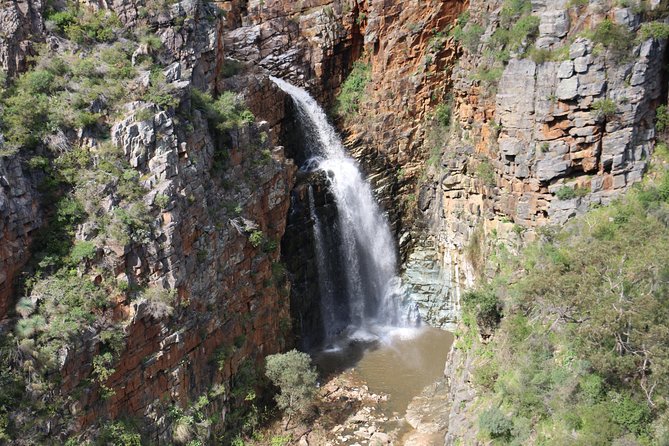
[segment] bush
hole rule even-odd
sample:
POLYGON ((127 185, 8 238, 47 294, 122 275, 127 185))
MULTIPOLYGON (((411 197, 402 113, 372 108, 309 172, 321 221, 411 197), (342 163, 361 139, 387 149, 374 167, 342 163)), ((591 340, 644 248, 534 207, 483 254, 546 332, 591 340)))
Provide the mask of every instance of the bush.
POLYGON ((450 103, 441 103, 436 107, 435 112, 435 117, 437 121, 441 126, 445 128, 449 127, 451 121, 452 107, 450 103))
POLYGON ((667 106, 663 104, 656 108, 656 128, 659 132, 663 132, 669 128, 669 110, 667 106))
POLYGON ((599 118, 610 118, 616 114, 617 110, 617 106, 615 102, 611 99, 601 99, 594 101, 592 105, 592 109, 596 112, 596 116, 599 118))
POLYGON ((482 160, 476 169, 476 176, 487 186, 494 187, 496 184, 496 176, 495 171, 491 163, 486 160, 482 160))
POLYGON ((191 89, 191 101, 193 108, 203 113, 210 126, 222 132, 226 132, 243 126, 254 121, 255 117, 236 94, 230 91, 224 92, 218 99, 214 100, 210 94, 196 89, 191 89))
POLYGON ((494 439, 507 439, 511 437, 513 426, 512 420, 507 417, 497 408, 491 408, 481 413, 479 417, 479 428, 490 437, 494 439))
POLYGON ((638 32, 640 39, 646 40, 652 38, 659 40, 669 38, 669 24, 658 22, 650 22, 648 23, 643 23, 640 28, 638 32))
POLYGON ((140 298, 146 302, 147 306, 147 311, 152 318, 161 319, 171 316, 173 312, 176 298, 176 292, 173 290, 167 290, 156 286, 147 288, 141 293, 140 298))
POLYGON ((76 265, 85 260, 90 260, 94 258, 97 248, 94 242, 87 241, 77 241, 71 251, 69 256, 69 260, 72 264, 76 265))
POLYGON ((359 112, 359 106, 363 99, 365 89, 371 80, 371 74, 370 65, 357 60, 354 64, 351 72, 342 86, 341 90, 336 100, 336 112, 340 117, 351 118, 359 112))
POLYGON ((288 424, 292 415, 297 414, 304 415, 312 408, 318 375, 312 366, 310 356, 294 349, 286 353, 271 355, 266 358, 266 375, 281 392, 275 398, 279 407, 288 414, 288 424))
POLYGON ((264 235, 262 231, 258 230, 252 232, 249 236, 249 241, 254 248, 258 248, 259 247, 263 244, 264 240, 264 235))
POLYGON ((121 421, 115 421, 110 423, 104 423, 99 440, 100 440, 101 444, 105 444, 117 446, 142 446, 141 435, 137 432, 136 428, 129 423, 121 421))
POLYGON ((614 56, 619 57, 626 56, 630 49, 633 43, 633 39, 631 33, 625 26, 617 24, 607 18, 598 25, 594 30, 592 34, 592 39, 596 44, 600 44, 612 52, 614 56))
POLYGON ((569 200, 577 197, 575 190, 573 188, 566 186, 562 186, 561 188, 557 190, 555 194, 558 199, 561 200, 569 200))
POLYGON ((256 119, 251 111, 246 108, 244 104, 236 94, 227 90, 213 103, 219 117, 217 128, 222 131, 227 131, 239 128, 252 122, 256 119))
POLYGON ((630 432, 637 435, 645 433, 651 420, 651 413, 646 403, 640 403, 631 399, 629 395, 613 395, 613 403, 611 409, 612 419, 619 425, 624 427, 630 432))
POLYGON ((482 34, 483 36, 484 31, 483 27, 475 23, 470 23, 465 26, 456 25, 451 32, 452 38, 464 48, 471 53, 475 53, 477 51, 482 34))
POLYGON ((470 291, 465 293, 462 297, 462 303, 464 310, 475 315, 478 325, 484 335, 489 335, 494 328, 498 325, 501 318, 501 304, 499 299, 493 290, 482 290, 480 291, 470 291))

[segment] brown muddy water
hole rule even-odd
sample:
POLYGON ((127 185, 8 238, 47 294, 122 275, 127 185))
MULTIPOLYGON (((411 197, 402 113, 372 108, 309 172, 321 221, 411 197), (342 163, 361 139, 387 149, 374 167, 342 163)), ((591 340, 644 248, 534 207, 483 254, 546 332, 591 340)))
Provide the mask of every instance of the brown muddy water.
POLYGON ((396 329, 390 331, 377 340, 359 342, 351 341, 342 348, 320 353, 314 359, 321 372, 326 376, 331 376, 349 369, 366 384, 372 393, 389 395, 381 410, 390 416, 394 413, 403 416, 411 400, 420 394, 423 389, 443 376, 444 366, 454 338, 452 333, 430 327, 422 327, 418 329, 396 329))

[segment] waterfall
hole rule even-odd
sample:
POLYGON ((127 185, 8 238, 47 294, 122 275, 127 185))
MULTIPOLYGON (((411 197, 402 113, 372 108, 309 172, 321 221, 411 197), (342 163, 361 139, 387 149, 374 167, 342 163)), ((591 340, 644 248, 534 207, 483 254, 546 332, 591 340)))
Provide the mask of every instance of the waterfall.
MULTIPOLYGON (((378 332, 379 327, 401 327, 409 324, 405 316, 411 312, 405 310, 402 300, 400 281, 396 274, 397 264, 395 245, 389 226, 373 197, 372 189, 363 176, 355 161, 347 155, 342 142, 319 105, 307 92, 280 79, 271 77, 274 83, 292 97, 312 158, 306 163, 309 167, 324 172, 328 179, 330 190, 335 199, 340 244, 337 248, 346 277, 331 277, 319 278, 321 298, 326 303, 320 307, 326 312, 321 316, 325 324, 335 324, 330 318, 335 316, 332 302, 327 302, 334 294, 329 286, 344 287, 348 305, 348 321, 349 331, 368 332, 378 332)), ((314 223, 317 257, 324 254, 320 224, 313 208, 313 196, 310 196, 310 209, 314 223)), ((328 275, 327 269, 319 262, 318 273, 328 275)), ((332 337, 329 327, 325 327, 326 334, 332 337)))
POLYGON ((338 329, 334 298, 334 289, 333 287, 331 273, 327 263, 327 253, 322 226, 320 221, 317 215, 316 210, 312 187, 308 186, 308 193, 310 216, 313 223, 313 232, 320 296, 320 308, 324 326, 325 338, 330 339, 334 338, 338 329))

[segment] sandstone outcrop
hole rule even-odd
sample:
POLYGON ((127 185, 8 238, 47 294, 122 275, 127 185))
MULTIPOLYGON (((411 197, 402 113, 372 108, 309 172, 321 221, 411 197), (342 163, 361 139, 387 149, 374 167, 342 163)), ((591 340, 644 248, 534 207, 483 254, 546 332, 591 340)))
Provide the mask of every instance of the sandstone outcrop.
POLYGON ((35 232, 41 226, 43 217, 37 198, 37 192, 34 187, 34 183, 18 157, 12 156, 0 158, 0 233, 2 237, 2 243, 0 247, 0 320, 6 314, 13 299, 13 284, 22 267, 31 255, 29 247, 35 232))

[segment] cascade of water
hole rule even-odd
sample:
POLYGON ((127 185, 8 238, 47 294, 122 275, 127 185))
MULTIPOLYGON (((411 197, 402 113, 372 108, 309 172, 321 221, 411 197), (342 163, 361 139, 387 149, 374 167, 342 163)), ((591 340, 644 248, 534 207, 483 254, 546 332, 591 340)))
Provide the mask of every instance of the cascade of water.
MULTIPOLYGON (((315 100, 304 90, 277 78, 270 79, 292 97, 314 158, 310 162, 327 175, 337 208, 341 244, 340 249, 345 272, 345 283, 348 300, 350 319, 349 323, 355 328, 367 329, 373 326, 403 326, 407 324, 401 302, 400 282, 396 274, 397 261, 394 241, 387 222, 374 199, 370 185, 366 182, 355 161, 345 153, 345 149, 334 128, 330 125, 324 112, 315 100)), ((337 283, 337 278, 328 278, 332 284, 337 283)), ((326 324, 330 315, 323 314, 326 324)), ((326 292, 321 298, 327 299, 326 292)))
POLYGON ((331 278, 331 273, 327 263, 327 253, 321 223, 317 215, 312 186, 308 186, 308 195, 310 215, 313 224, 313 231, 320 296, 320 306, 326 339, 332 339, 337 333, 338 326, 336 317, 334 297, 334 290, 331 278))

